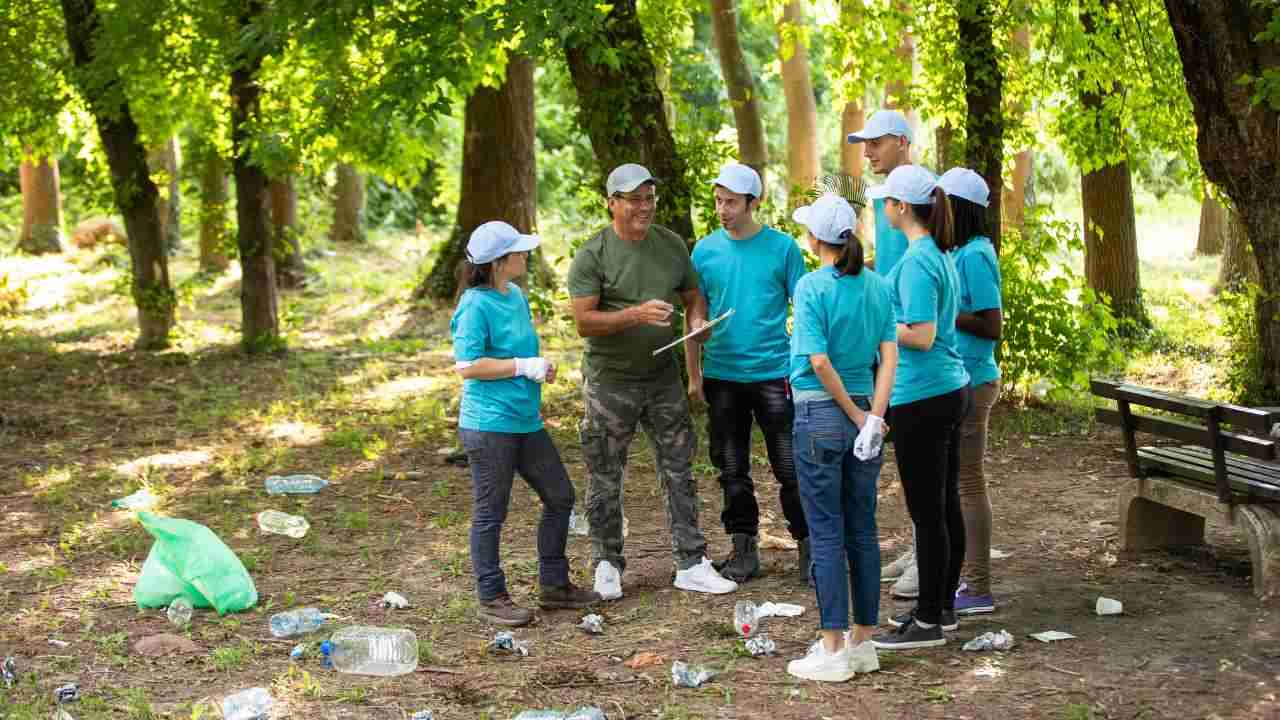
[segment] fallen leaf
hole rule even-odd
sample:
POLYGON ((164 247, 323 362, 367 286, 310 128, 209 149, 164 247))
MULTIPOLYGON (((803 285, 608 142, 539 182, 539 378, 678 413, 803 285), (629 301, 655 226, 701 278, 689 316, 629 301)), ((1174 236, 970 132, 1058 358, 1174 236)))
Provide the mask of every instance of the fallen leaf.
POLYGON ((193 654, 202 652, 201 648, 188 638, 168 633, 144 637, 138 640, 133 647, 135 654, 151 657, 158 657, 177 654, 193 654))
POLYGON ((634 670, 641 669, 647 667, 664 664, 665 660, 662 656, 656 653, 646 651, 637 653, 629 660, 624 663, 625 666, 634 670))
POLYGON ((781 537, 769 534, 761 530, 759 534, 758 548, 763 549, 788 550, 795 550, 797 546, 796 542, 792 539, 788 537, 781 537))

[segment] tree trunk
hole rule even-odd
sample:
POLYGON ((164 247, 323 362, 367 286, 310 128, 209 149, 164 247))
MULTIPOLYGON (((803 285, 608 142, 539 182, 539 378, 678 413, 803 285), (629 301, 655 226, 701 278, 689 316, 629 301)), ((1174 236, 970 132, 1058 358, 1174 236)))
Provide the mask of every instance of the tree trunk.
POLYGON ((1252 251, 1247 233, 1239 214, 1220 209, 1222 226, 1220 230, 1222 237, 1221 262, 1215 292, 1224 290, 1236 292, 1243 290, 1246 283, 1257 283, 1260 279, 1258 264, 1252 251))
POLYGON ((1140 326, 1149 326, 1141 295, 1136 239, 1136 227, 1130 170, 1127 161, 1082 175, 1081 188, 1085 231, 1085 273, 1088 284, 1093 290, 1107 295, 1117 316, 1134 321, 1140 326))
POLYGON ((1021 228, 1025 220, 1025 212, 1027 205, 1028 191, 1033 165, 1033 155, 1031 150, 1023 150, 1015 155, 1015 163, 1009 188, 1004 193, 1002 199, 1005 227, 1012 227, 1021 228))
POLYGON ((1219 202, 1207 193, 1202 202, 1199 224, 1196 251, 1197 255, 1209 256, 1223 254, 1226 244, 1226 238, 1228 230, 1227 211, 1219 202))
POLYGON ((364 204, 365 200, 364 177, 355 167, 345 163, 338 163, 336 170, 336 182, 334 190, 334 219, 331 231, 331 237, 334 242, 363 244, 366 240, 364 204))
POLYGON ((132 292, 138 311, 139 333, 135 346, 140 349, 156 349, 167 347, 175 316, 176 296, 171 286, 158 209, 158 191, 151 179, 146 160, 147 154, 124 93, 124 86, 118 68, 104 65, 96 54, 94 44, 100 32, 101 20, 94 0, 61 0, 68 41, 75 68, 73 78, 94 116, 110 172, 116 206, 123 216, 127 231, 133 279, 132 292))
POLYGON ((1229 197, 1244 226, 1259 267, 1261 289, 1256 306, 1262 363, 1264 393, 1271 398, 1280 398, 1280 324, 1274 320, 1280 315, 1280 161, 1280 119, 1275 88, 1260 103, 1253 103, 1253 94, 1261 90, 1255 83, 1242 83, 1241 78, 1260 78, 1280 65, 1280 44, 1262 37, 1274 17, 1274 4, 1237 0, 1165 0, 1198 128, 1197 144, 1199 158, 1206 177, 1229 197))
POLYGON ((948 121, 944 121, 935 129, 935 154, 936 168, 940 174, 955 166, 957 159, 956 129, 948 121))
POLYGON ((276 267, 277 285, 282 288, 297 289, 305 284, 307 268, 303 259, 300 243, 300 233, 297 220, 297 204, 296 175, 291 174, 269 180, 268 189, 272 229, 277 257, 276 267))
MULTIPOLYGON (((578 97, 580 123, 587 133, 601 171, 606 174, 619 165, 637 161, 662 181, 655 221, 693 243, 692 192, 686 177, 686 163, 679 155, 665 115, 654 110, 663 107, 664 101, 656 82, 654 61, 636 13, 636 0, 614 0, 601 27, 577 28, 566 34, 564 41, 566 57, 578 97)), ((598 187, 604 191, 604 175, 598 179, 598 187)))
POLYGON ((219 154, 211 144, 204 149, 200 172, 200 220, 199 243, 199 267, 201 272, 218 273, 225 271, 229 265, 227 253, 227 243, 229 239, 226 213, 229 199, 228 161, 219 154))
POLYGON ((165 239, 166 248, 171 255, 181 246, 180 206, 181 202, 180 187, 180 157, 177 137, 170 137, 167 141, 151 150, 148 155, 148 165, 158 188, 162 188, 158 203, 162 235, 165 239))
MULTIPOLYGON (((884 91, 884 109, 897 109, 903 112, 912 131, 913 137, 919 138, 919 116, 908 102, 907 95, 909 88, 909 82, 896 80, 886 84, 884 91)), ((908 69, 908 75, 914 76, 915 43, 913 35, 905 29, 895 52, 908 69)), ((895 0, 894 4, 905 14, 909 16, 912 11, 910 3, 899 0, 895 0)))
POLYGON ((958 5, 958 33, 965 72, 966 126, 965 165, 983 177, 989 188, 989 204, 986 212, 989 235, 997 254, 1001 246, 1004 132, 1003 109, 1003 76, 995 43, 992 0, 975 0, 958 5))
MULTIPOLYGON (((242 324, 242 345, 247 352, 254 353, 277 350, 281 340, 278 318, 278 302, 273 237, 268 209, 268 179, 264 171, 250 156, 250 125, 257 120, 260 110, 260 88, 256 79, 264 58, 260 49, 250 44, 237 59, 230 80, 232 140, 234 149, 233 168, 236 184, 237 216, 237 240, 242 271, 241 294, 242 324)), ((249 0, 239 18, 240 31, 248 31, 256 17, 263 12, 262 0, 249 0)))
POLYGON ((760 107, 751 71, 747 64, 739 39, 737 22, 738 17, 736 0, 710 0, 712 32, 717 49, 722 72, 734 114, 740 162, 752 167, 760 174, 763 186, 767 187, 765 169, 768 162, 768 151, 760 107))
POLYGON ((865 110, 860 102, 850 101, 843 106, 841 118, 841 132, 838 140, 840 148, 841 172, 855 178, 861 178, 864 171, 863 145, 846 142, 848 135, 861 129, 865 124, 865 110))
POLYGON ((536 220, 536 177, 533 60, 527 56, 512 56, 508 61, 504 84, 499 88, 477 87, 467 101, 465 109, 463 150, 459 203, 453 233, 415 294, 445 299, 454 297, 462 291, 461 270, 466 258, 465 248, 472 231, 486 221, 503 220, 522 232, 534 232, 536 220))
POLYGON ((785 6, 782 18, 778 26, 782 78, 787 112, 787 159, 789 204, 793 206, 805 199, 803 191, 812 188, 821 171, 818 138, 816 101, 811 80, 807 47, 800 37, 796 37, 788 28, 799 31, 805 24, 802 0, 789 0, 785 6))
POLYGON ((19 176, 23 207, 23 224, 18 244, 19 251, 31 254, 57 253, 62 251, 65 239, 62 227, 63 223, 60 190, 60 175, 56 158, 45 157, 36 162, 24 159, 20 166, 19 176))

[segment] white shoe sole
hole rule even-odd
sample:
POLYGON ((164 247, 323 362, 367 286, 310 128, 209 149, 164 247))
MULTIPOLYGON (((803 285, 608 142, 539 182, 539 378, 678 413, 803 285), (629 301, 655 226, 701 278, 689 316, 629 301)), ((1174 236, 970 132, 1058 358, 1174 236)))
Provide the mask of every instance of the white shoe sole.
POLYGON ((682 581, 678 576, 674 583, 674 587, 686 591, 707 594, 727 594, 735 591, 739 588, 736 583, 723 589, 717 589, 682 581))
POLYGON ((891 596, 895 598, 904 599, 917 599, 919 596, 919 590, 901 590, 895 587, 891 589, 891 596))
POLYGON ((899 643, 883 643, 872 640, 871 641, 878 650, 884 650, 888 651, 914 649, 937 647, 947 644, 945 638, 936 640, 919 641, 899 643))
POLYGON ((855 676, 856 672, 852 668, 847 668, 840 670, 834 668, 818 671, 794 669, 792 666, 796 661, 788 665, 787 670, 788 674, 801 679, 823 682, 846 682, 855 676))

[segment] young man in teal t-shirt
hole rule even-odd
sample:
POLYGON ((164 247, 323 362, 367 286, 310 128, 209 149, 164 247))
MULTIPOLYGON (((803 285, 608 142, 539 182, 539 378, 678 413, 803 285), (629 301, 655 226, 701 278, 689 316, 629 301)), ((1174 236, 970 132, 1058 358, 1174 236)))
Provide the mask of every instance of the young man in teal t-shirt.
MULTIPOLYGON (((863 143, 865 155, 874 173, 885 177, 898 166, 911 164, 910 152, 913 135, 909 124, 901 112, 894 110, 880 110, 873 115, 863 129, 848 135, 847 139, 850 144, 863 143)), ((875 256, 870 264, 881 276, 886 277, 906 253, 909 244, 906 235, 891 225, 885 213, 885 201, 877 198, 873 203, 875 222, 875 256)))
POLYGON ((759 512, 751 470, 752 422, 763 430, 770 465, 779 483, 779 497, 790 535, 798 542, 800 571, 807 575, 809 534, 799 497, 792 450, 793 409, 788 385, 789 341, 786 327, 789 303, 806 266, 794 238, 757 222, 753 214, 760 202, 762 183, 755 169, 733 162, 723 168, 713 184, 717 211, 723 227, 697 242, 691 258, 712 319, 734 311, 704 343, 685 343, 691 401, 705 401, 709 407, 708 431, 712 464, 718 469, 723 495, 722 522, 734 545, 731 555, 717 566, 725 576, 740 583, 759 574, 758 534, 759 512))

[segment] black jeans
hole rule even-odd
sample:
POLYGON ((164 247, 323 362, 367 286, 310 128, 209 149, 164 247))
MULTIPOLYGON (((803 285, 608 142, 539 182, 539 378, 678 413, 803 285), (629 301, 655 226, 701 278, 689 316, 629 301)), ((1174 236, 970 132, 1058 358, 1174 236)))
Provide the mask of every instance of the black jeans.
POLYGON ((709 407, 708 430, 711 462, 720 471, 719 480, 724 497, 721 519, 727 533, 757 535, 759 528, 759 512, 754 483, 750 475, 753 418, 762 429, 771 468, 779 483, 779 498, 791 537, 797 540, 807 539, 809 535, 799 495, 792 445, 792 430, 794 411, 786 379, 781 379, 744 383, 705 378, 704 391, 709 407))
POLYGON ((893 407, 888 421, 892 426, 896 458, 909 513, 916 529, 916 548, 920 587, 916 617, 924 623, 938 624, 943 609, 953 609, 965 554, 965 531, 959 496, 959 467, 958 456, 960 428, 972 402, 972 390, 967 386, 952 392, 893 407))
POLYGON ((470 535, 471 557, 480 601, 489 601, 507 592, 506 581, 499 559, 501 532, 507 515, 514 476, 517 470, 542 501, 543 509, 537 532, 537 547, 539 559, 539 581, 541 586, 564 586, 569 582, 566 548, 569 517, 575 502, 575 492, 555 446, 545 429, 530 433, 506 433, 460 429, 458 434, 467 453, 473 484, 473 515, 470 535))

